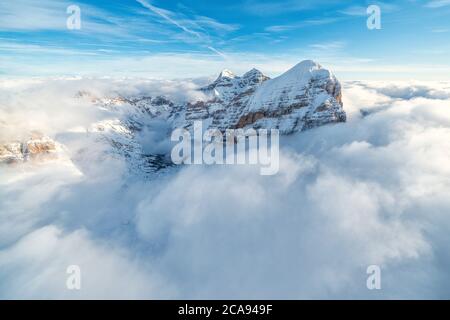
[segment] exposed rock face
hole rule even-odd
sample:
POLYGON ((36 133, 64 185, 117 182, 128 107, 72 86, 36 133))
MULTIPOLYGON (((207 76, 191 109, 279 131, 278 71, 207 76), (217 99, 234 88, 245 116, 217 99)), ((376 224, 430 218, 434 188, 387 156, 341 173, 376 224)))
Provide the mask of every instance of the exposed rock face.
POLYGON ((10 143, 0 144, 0 163, 8 163, 6 164, 16 163, 24 161, 24 156, 22 148, 22 143, 18 142, 12 142, 10 143))
POLYGON ((259 120, 265 118, 267 115, 263 112, 250 112, 240 117, 238 123, 234 126, 237 128, 243 128, 253 124, 259 120))
POLYGON ((18 163, 28 161, 42 161, 57 158, 57 143, 47 137, 35 132, 33 132, 27 141, 18 141, 0 144, 0 163, 8 163, 6 164, 18 163))

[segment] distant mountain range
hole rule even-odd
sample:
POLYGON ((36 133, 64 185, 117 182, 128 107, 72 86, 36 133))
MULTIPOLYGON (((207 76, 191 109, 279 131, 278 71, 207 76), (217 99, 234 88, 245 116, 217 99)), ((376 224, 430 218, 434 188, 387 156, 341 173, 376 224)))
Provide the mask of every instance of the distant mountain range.
MULTIPOLYGON (((346 122, 346 114, 343 108, 341 86, 333 73, 311 60, 301 62, 277 78, 271 79, 258 70, 253 69, 241 76, 237 76, 228 70, 222 71, 217 79, 209 85, 198 89, 208 98, 201 101, 178 103, 171 101, 169 97, 148 95, 135 97, 117 96, 113 98, 107 97, 98 97, 87 91, 82 91, 77 94, 77 98, 86 99, 97 107, 117 115, 116 119, 110 119, 92 124, 85 132, 104 142, 110 146, 109 153, 125 158, 133 172, 151 174, 171 165, 164 154, 146 154, 136 137, 138 133, 145 129, 149 122, 158 121, 165 124, 163 135, 168 137, 172 129, 183 127, 189 129, 195 121, 202 121, 205 128, 216 128, 220 130, 241 128, 268 129, 279 129, 281 134, 289 134, 332 123, 346 122)), ((56 142, 42 134, 32 133, 28 141, 12 141, 0 144, 0 163, 10 163, 53 158, 64 149, 56 142)))

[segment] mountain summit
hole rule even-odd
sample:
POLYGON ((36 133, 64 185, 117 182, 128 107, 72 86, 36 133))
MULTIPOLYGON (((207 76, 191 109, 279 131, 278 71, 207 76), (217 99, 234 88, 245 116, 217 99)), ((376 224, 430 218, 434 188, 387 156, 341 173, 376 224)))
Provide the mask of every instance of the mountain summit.
POLYGON ((223 78, 228 78, 232 79, 236 77, 233 72, 227 69, 224 69, 220 74, 217 79, 216 81, 218 81, 223 78))

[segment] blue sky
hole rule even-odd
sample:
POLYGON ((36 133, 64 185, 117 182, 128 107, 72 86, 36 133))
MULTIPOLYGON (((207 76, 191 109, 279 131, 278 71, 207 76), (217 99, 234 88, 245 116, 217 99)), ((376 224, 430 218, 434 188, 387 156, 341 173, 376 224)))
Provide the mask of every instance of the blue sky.
POLYGON ((279 74, 301 60, 312 59, 330 68, 340 77, 349 80, 378 79, 410 79, 443 80, 450 78, 450 0, 402 0, 389 2, 320 0, 208 1, 189 0, 171 1, 153 0, 93 1, 57 0, 25 0, 5 1, 0 1, 0 77, 29 76, 62 76, 66 75, 168 78, 181 78, 213 75, 226 67, 240 74, 255 66, 272 77, 279 74), (382 30, 369 30, 366 26, 367 15, 366 8, 372 4, 380 5, 382 30), (81 10, 81 30, 70 30, 65 26, 68 15, 65 11, 69 5, 78 5, 81 10))

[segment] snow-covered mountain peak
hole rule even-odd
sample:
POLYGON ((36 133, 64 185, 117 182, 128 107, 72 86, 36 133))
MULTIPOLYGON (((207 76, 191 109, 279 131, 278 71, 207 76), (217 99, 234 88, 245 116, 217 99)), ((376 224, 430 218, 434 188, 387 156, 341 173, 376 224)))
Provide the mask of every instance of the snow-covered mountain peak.
POLYGON ((278 77, 273 79, 274 80, 272 83, 276 82, 282 85, 285 83, 295 83, 299 85, 303 85, 309 82, 313 78, 317 78, 330 77, 333 75, 329 70, 325 69, 319 64, 311 60, 304 60, 293 67, 278 77))
POLYGON ((290 70, 286 71, 288 72, 292 70, 296 70, 300 72, 310 71, 316 69, 322 69, 322 66, 318 63, 312 60, 304 60, 293 66, 290 70))
POLYGON ((224 78, 232 79, 237 77, 233 72, 227 69, 223 69, 216 80, 217 81, 219 81, 224 78))
POLYGON ((243 78, 250 78, 257 77, 265 74, 262 73, 262 72, 255 68, 252 68, 250 71, 246 72, 243 76, 243 78))
POLYGON ((234 74, 226 68, 213 83, 200 89, 202 91, 211 97, 211 99, 218 100, 227 105, 237 97, 243 94, 253 92, 255 88, 263 82, 270 79, 257 69, 253 69, 246 73, 241 77, 234 74))
POLYGON ((244 74, 242 78, 245 81, 247 81, 247 83, 254 83, 259 84, 269 79, 269 77, 265 75, 260 71, 254 68, 244 74))

